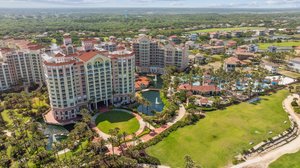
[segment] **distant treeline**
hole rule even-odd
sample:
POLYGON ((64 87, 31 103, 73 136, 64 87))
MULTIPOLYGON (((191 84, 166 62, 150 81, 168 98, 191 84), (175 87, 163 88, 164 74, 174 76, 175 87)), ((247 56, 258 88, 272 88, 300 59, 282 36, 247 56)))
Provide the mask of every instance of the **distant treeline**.
POLYGON ((138 30, 144 28, 148 29, 150 35, 156 35, 160 34, 167 35, 179 34, 185 31, 185 28, 191 28, 196 26, 207 27, 221 27, 226 25, 237 26, 244 22, 248 26, 256 26, 264 23, 266 27, 281 27, 294 28, 300 25, 300 13, 269 13, 261 14, 245 13, 219 14, 213 13, 191 14, 127 14, 126 12, 123 14, 110 14, 88 13, 92 11, 87 11, 87 13, 67 13, 69 12, 55 14, 55 13, 50 14, 46 12, 28 15, 14 14, 0 14, 0 36, 8 35, 12 36, 29 35, 37 33, 49 32, 51 33, 61 29, 66 32, 75 31, 89 31, 97 33, 97 35, 105 37, 112 35, 119 37, 131 37, 138 34, 138 30))

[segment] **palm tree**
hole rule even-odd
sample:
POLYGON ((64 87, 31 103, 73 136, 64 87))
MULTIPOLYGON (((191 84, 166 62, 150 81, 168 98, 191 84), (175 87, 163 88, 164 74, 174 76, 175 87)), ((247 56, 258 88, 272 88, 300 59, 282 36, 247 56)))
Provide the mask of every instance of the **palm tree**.
POLYGON ((108 143, 109 141, 112 147, 112 151, 114 156, 114 145, 116 141, 114 136, 113 138, 112 136, 108 138, 108 143))
POLYGON ((194 77, 192 71, 190 71, 190 73, 188 75, 188 82, 191 87, 191 91, 193 91, 193 87, 194 77))
POLYGON ((185 168, 201 168, 201 166, 200 165, 196 165, 196 164, 189 155, 187 155, 184 157, 185 163, 185 168))
POLYGON ((123 138, 122 136, 123 140, 124 144, 125 142, 125 146, 127 146, 126 138, 128 134, 124 131, 122 134, 123 138))
POLYGON ((84 108, 80 110, 80 114, 82 115, 82 121, 87 124, 89 124, 91 122, 91 118, 92 118, 89 112, 86 108, 84 108))

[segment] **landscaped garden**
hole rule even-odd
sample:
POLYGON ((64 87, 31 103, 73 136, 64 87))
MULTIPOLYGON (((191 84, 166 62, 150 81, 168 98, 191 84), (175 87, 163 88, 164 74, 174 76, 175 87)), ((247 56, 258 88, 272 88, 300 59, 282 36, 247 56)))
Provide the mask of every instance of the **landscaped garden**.
POLYGON ((2 102, 0 106, 1 110, 1 114, 3 119, 8 125, 12 125, 12 119, 10 118, 17 118, 24 122, 28 121, 31 117, 35 117, 40 118, 42 117, 42 113, 49 109, 49 106, 46 99, 47 99, 47 94, 45 93, 30 93, 20 92, 22 93, 17 93, 3 94, 2 96, 4 97, 2 102))
POLYGON ((281 157, 276 161, 271 164, 270 164, 269 168, 300 168, 299 160, 300 156, 300 152, 299 152, 292 154, 288 154, 281 157))
POLYGON ((288 128, 289 128, 290 124, 285 124, 285 121, 289 121, 288 116, 284 111, 282 107, 282 102, 288 94, 288 90, 282 90, 269 96, 262 96, 260 101, 254 104, 246 102, 236 105, 231 106, 223 110, 220 110, 206 114, 206 118, 193 125, 182 128, 172 133, 162 141, 146 150, 148 154, 159 159, 163 165, 168 165, 172 167, 184 167, 184 157, 189 154, 193 160, 205 167, 221 167, 232 163, 235 157, 244 151, 249 149, 255 145, 271 137, 278 135, 288 128))
POLYGON ((103 113, 99 115, 96 119, 96 123, 98 128, 105 133, 109 134, 110 130, 112 130, 116 128, 120 128, 120 132, 126 132, 127 134, 131 134, 136 132, 140 128, 139 123, 135 116, 126 112, 118 111, 111 111, 109 112, 103 113))

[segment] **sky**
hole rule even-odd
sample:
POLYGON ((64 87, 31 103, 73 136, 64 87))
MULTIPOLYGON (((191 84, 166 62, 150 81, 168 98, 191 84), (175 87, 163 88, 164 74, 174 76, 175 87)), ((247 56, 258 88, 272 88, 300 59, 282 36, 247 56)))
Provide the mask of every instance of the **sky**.
POLYGON ((167 7, 172 8, 176 7, 193 8, 300 8, 300 0, 0 0, 0 8, 47 8, 64 7, 62 8, 71 7, 75 7, 79 8, 84 7, 122 7, 126 8, 131 7, 167 7))

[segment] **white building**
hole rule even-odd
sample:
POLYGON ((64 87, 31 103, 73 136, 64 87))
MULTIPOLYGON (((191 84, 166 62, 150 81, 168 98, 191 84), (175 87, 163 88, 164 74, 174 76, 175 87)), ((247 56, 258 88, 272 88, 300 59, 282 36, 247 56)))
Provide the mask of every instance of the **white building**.
POLYGON ((44 53, 44 48, 40 46, 28 43, 20 49, 6 48, 0 50, 0 55, 1 59, 0 64, 0 90, 5 90, 10 88, 15 85, 35 83, 43 83, 44 81, 42 62, 41 54, 44 53))
POLYGON ((296 72, 300 72, 300 58, 295 58, 291 60, 290 59, 288 66, 290 69, 291 70, 296 72))
POLYGON ((169 42, 169 44, 163 44, 161 43, 157 40, 150 39, 150 38, 144 35, 140 35, 140 37, 135 40, 133 44, 133 50, 135 54, 136 58, 136 66, 137 72, 146 73, 152 73, 163 74, 164 72, 164 68, 168 66, 174 66, 178 68, 178 70, 182 70, 188 67, 188 46, 186 45, 174 45, 169 42))
POLYGON ((278 66, 275 64, 267 62, 264 62, 262 65, 263 68, 267 70, 271 73, 273 74, 277 74, 278 72, 278 66))
POLYGON ((133 52, 124 50, 120 50, 109 53, 109 58, 111 59, 112 65, 112 79, 114 93, 113 98, 114 104, 118 104, 131 103, 134 97, 135 89, 135 56, 133 52))

